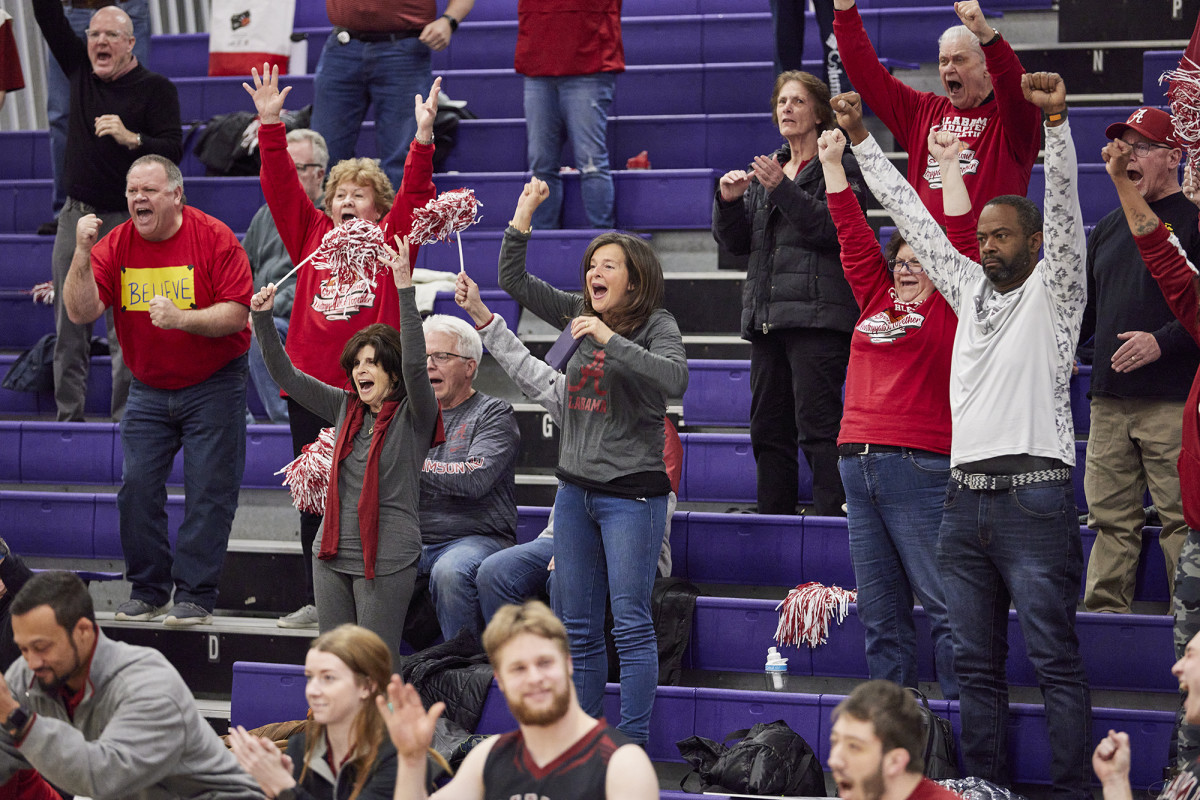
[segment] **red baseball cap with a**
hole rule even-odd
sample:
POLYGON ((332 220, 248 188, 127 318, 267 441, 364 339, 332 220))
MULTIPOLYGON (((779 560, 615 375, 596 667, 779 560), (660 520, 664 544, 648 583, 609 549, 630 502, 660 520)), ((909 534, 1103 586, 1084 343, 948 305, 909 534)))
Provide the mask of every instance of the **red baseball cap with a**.
POLYGON ((1108 139, 1114 140, 1123 136, 1128 130, 1132 130, 1154 143, 1170 144, 1174 148, 1179 146, 1174 136, 1174 129, 1171 115, 1160 109, 1152 107, 1142 107, 1132 113, 1124 123, 1116 123, 1109 125, 1106 129, 1105 134, 1108 139))

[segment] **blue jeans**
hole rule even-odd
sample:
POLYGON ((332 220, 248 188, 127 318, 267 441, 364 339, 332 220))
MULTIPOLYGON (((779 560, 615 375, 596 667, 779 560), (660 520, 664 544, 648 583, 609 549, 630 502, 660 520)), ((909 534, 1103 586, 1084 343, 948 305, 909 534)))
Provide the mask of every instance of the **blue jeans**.
POLYGON ((606 138, 608 114, 612 101, 616 75, 612 73, 597 73, 589 75, 552 77, 526 77, 524 81, 524 108, 527 125, 527 153, 531 173, 548 184, 549 196, 534 212, 531 223, 535 229, 556 229, 561 227, 562 186, 559 174, 562 147, 567 136, 572 141, 576 167, 580 170, 583 207, 590 227, 608 229, 614 226, 613 207, 614 195, 606 138))
POLYGON ((600 717, 608 669, 604 631, 606 597, 610 597, 614 621, 613 633, 620 663, 621 731, 636 743, 646 744, 658 676, 657 644, 651 612, 651 596, 666 519, 667 495, 629 500, 585 489, 560 480, 554 507, 555 522, 554 551, 556 580, 563 589, 558 598, 574 665, 574 681, 581 706, 591 716, 600 717))
POLYGON ((174 585, 174 602, 192 602, 210 610, 216 605, 217 589, 245 465, 245 427, 246 357, 240 356, 198 384, 176 390, 155 389, 134 378, 120 429, 124 457, 122 483, 118 496, 120 536, 126 563, 126 578, 133 586, 131 597, 159 606, 168 602, 174 585), (180 446, 184 453, 185 510, 173 559, 168 536, 165 484, 180 446))
POLYGON ((426 96, 432 83, 431 50, 414 37, 388 42, 368 43, 353 39, 343 46, 334 34, 326 40, 315 74, 315 93, 311 127, 325 137, 328 146, 330 168, 345 159, 354 157, 358 136, 368 105, 374 106, 375 127, 381 164, 395 191, 399 191, 409 144, 416 132, 413 104, 414 94, 426 96))
POLYGON ((871 678, 888 680, 912 687, 918 686, 916 634, 912 613, 914 591, 929 618, 938 678, 946 699, 957 699, 958 689, 953 660, 953 641, 947 616, 942 579, 936 565, 936 550, 946 485, 950 472, 949 456, 905 448, 901 453, 872 453, 839 459, 839 468, 847 499, 850 547, 857 585, 857 611, 865 630, 867 662, 871 678))
POLYGON ((1075 621, 1082 567, 1082 548, 1071 483, 996 491, 969 490, 951 478, 947 491, 938 547, 938 563, 942 571, 955 646, 955 666, 959 682, 962 725, 961 748, 966 774, 1010 786, 1007 752, 1008 691, 1006 673, 1008 609, 1013 603, 1045 703, 1055 796, 1091 799, 1091 760, 1092 738, 1090 692, 1079 652, 1075 621))
MULTIPOLYGON (((286 399, 280 396, 279 386, 271 377, 266 366, 257 337, 252 337, 248 357, 249 374, 254 384, 258 396, 272 423, 286 424, 290 421, 286 399)), ((286 343, 289 322, 289 318, 274 316, 273 320, 281 342, 286 343)))
MULTIPOLYGON (((480 607, 485 625, 500 607, 507 604, 520 604, 531 598, 545 599, 553 596, 552 588, 554 572, 547 569, 554 552, 554 537, 540 537, 531 541, 505 549, 486 558, 478 568, 476 582, 480 607)), ((562 615, 555 605, 556 614, 562 615)))
MULTIPOLYGON (((56 217, 65 203, 68 193, 64 178, 68 118, 70 102, 70 83, 52 54, 47 48, 47 113, 50 132, 50 149, 54 182, 53 212, 56 217)), ((135 40, 134 53, 140 65, 148 66, 148 56, 150 47, 151 25, 148 0, 126 0, 117 3, 118 8, 129 16, 133 24, 135 40)), ((73 30, 82 39, 95 11, 91 9, 64 7, 63 10, 73 30)))
POLYGON ((430 575, 430 591, 444 639, 449 640, 465 628, 478 637, 484 626, 476 586, 477 572, 482 562, 490 556, 512 546, 510 541, 496 536, 471 535, 438 544, 423 546, 418 566, 418 575, 430 575))

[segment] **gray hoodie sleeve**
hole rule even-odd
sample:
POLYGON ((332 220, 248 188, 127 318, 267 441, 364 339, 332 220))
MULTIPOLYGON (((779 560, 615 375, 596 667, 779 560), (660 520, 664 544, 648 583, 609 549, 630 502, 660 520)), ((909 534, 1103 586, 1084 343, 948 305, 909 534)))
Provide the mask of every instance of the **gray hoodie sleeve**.
POLYGON ((566 399, 566 384, 565 377, 545 362, 535 357, 514 333, 510 331, 501 315, 494 315, 492 321, 479 332, 487 349, 527 398, 546 409, 555 423, 561 425, 566 399))
POLYGON ((339 422, 338 413, 346 393, 295 369, 284 349, 274 325, 271 311, 257 311, 250 313, 255 335, 259 342, 268 371, 277 384, 290 396, 310 411, 331 424, 339 422))
POLYGON ((560 290, 534 276, 529 275, 526 269, 526 252, 530 235, 518 231, 510 226, 505 231, 498 265, 499 285, 524 307, 559 330, 564 329, 574 317, 579 315, 583 307, 583 300, 580 295, 560 290))

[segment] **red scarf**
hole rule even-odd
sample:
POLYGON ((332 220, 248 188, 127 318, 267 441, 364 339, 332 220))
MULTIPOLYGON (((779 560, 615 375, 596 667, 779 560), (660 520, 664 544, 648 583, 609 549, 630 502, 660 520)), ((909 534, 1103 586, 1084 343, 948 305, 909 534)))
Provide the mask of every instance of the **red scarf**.
MULTIPOLYGON (((383 440, 399 406, 399 401, 385 401, 372 429, 362 489, 357 505, 360 535, 363 554, 365 577, 371 579, 375 578, 375 564, 378 547, 379 503, 378 468, 383 440)), ((352 395, 348 398, 346 418, 333 448, 334 455, 327 492, 324 519, 324 526, 318 558, 322 560, 332 560, 338 553, 340 510, 338 487, 340 464, 353 450, 353 442, 363 423, 367 406, 352 395)), ((439 410, 430 447, 436 446, 444 441, 444 424, 439 410)))

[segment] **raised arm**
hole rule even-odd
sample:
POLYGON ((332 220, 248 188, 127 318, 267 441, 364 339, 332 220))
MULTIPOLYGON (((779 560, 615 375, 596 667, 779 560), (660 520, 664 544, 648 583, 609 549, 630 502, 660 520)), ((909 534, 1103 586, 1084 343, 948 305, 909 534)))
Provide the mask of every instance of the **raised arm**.
POLYGON ((402 343, 402 377, 413 415, 416 435, 424 437, 427 442, 433 433, 433 428, 440 408, 428 376, 424 333, 420 313, 416 304, 411 268, 407 255, 410 250, 407 237, 396 236, 396 249, 386 248, 386 264, 390 267, 399 298, 401 324, 400 331, 402 343))
MULTIPOLYGON (((393 675, 387 689, 387 698, 376 696, 376 703, 397 753, 397 772, 393 800, 425 800, 428 796, 425 788, 427 752, 432 743, 436 720, 444 710, 444 703, 438 702, 426 711, 415 688, 403 682, 398 675, 393 675)), ((481 743, 470 751, 452 780, 433 795, 438 800, 482 800, 484 796, 483 766, 496 738, 492 738, 481 743)))
POLYGON ((543 181, 533 177, 524 187, 513 216, 504 235, 498 267, 500 286, 523 306, 545 321, 561 330, 582 310, 583 300, 579 295, 560 290, 529 274, 526 269, 526 251, 532 228, 531 223, 533 211, 548 197, 548 188, 543 181))
POLYGON ((294 164, 287 152, 286 132, 280 116, 291 86, 278 90, 278 68, 264 64, 261 77, 257 69, 252 70, 254 88, 243 82, 244 88, 254 101, 261 124, 258 132, 261 161, 260 180, 263 192, 280 235, 294 264, 301 262, 309 253, 304 251, 305 244, 312 236, 321 236, 328 227, 327 216, 315 207, 304 190, 294 164))
POLYGON ((276 290, 275 284, 270 283, 254 295, 251 301, 251 317, 254 334, 258 341, 269 373, 274 381, 291 397, 310 411, 331 424, 336 424, 340 407, 346 393, 295 369, 282 344, 272 318, 272 311, 276 290))
POLYGON ((832 102, 839 125, 847 131, 864 178, 873 194, 893 218, 907 243, 911 246, 934 285, 957 313, 965 293, 965 288, 979 273, 978 265, 957 251, 920 200, 916 192, 885 155, 863 124, 861 100, 855 92, 836 96, 832 102))
POLYGON ((488 351, 528 399, 540 405, 548 412, 555 423, 561 425, 567 397, 567 384, 564 376, 544 361, 534 356, 515 334, 510 331, 502 317, 493 314, 481 300, 477 284, 464 273, 459 273, 456 286, 455 300, 472 318, 488 351))
POLYGON ((865 306, 865 301, 889 284, 884 258, 875 235, 850 189, 842 162, 842 156, 846 146, 846 138, 839 128, 823 133, 818 141, 818 153, 825 176, 829 211, 837 228, 842 265, 848 282, 860 307, 865 306))
MULTIPOLYGON (((417 123, 417 131, 406 158, 403 176, 392 206, 380 224, 384 229, 386 238, 407 235, 411 230, 414 210, 423 207, 436 196, 436 188, 432 180, 434 147, 433 126, 437 113, 441 82, 439 77, 434 80, 427 97, 423 98, 419 94, 414 97, 414 113, 417 123)), ((419 249, 419 244, 409 243, 409 264, 415 264, 419 249)))
POLYGON ((87 214, 80 218, 77 224, 76 244, 69 270, 63 285, 63 300, 69 319, 76 324, 91 324, 103 314, 106 307, 100 297, 91 261, 91 252, 98 239, 101 220, 94 214, 87 214))

